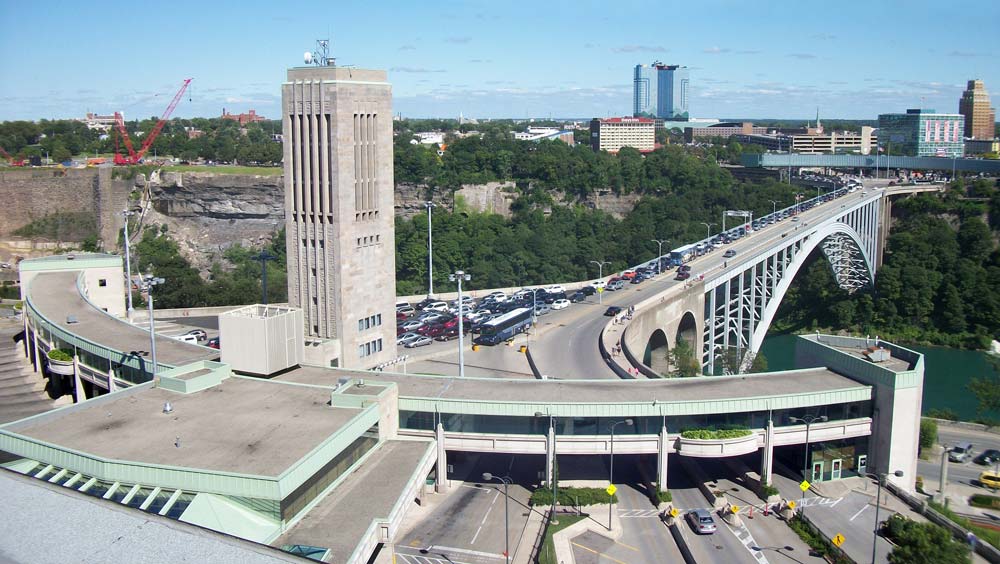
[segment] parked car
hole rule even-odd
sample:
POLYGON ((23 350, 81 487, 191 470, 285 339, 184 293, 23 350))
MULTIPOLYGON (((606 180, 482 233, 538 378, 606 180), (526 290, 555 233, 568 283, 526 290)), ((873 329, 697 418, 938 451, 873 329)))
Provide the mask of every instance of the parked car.
POLYGON ((448 341, 453 340, 458 338, 459 333, 457 327, 449 328, 433 338, 438 341, 448 341))
POLYGON ((554 301, 550 307, 554 310, 559 310, 564 309, 570 306, 571 302, 567 298, 563 298, 554 301))
POLYGON ((419 337, 403 345, 406 348, 414 348, 429 345, 433 342, 432 338, 425 336, 419 336, 419 337))
POLYGON ((447 303, 443 301, 436 301, 427 305, 422 309, 426 310, 437 311, 443 312, 448 311, 449 307, 447 303))
POLYGON ((636 276, 636 271, 631 269, 630 269, 623 271, 620 275, 621 278, 625 278, 630 280, 636 276))
POLYGON ((399 325, 406 331, 415 331, 419 328, 424 325, 424 322, 419 320, 411 320, 405 322, 399 325))
POLYGON ((992 449, 987 449, 979 455, 975 457, 973 461, 977 464, 982 465, 993 465, 1000 461, 1000 450, 992 449))
POLYGON ((411 303, 403 301, 401 302, 397 302, 395 306, 397 310, 404 307, 411 307, 411 303))
POLYGON ((207 334, 205 330, 201 329, 192 329, 185 333, 184 335, 194 336, 198 342, 207 340, 207 334))
POLYGON ((725 252, 723 256, 726 258, 730 258, 735 257, 737 253, 734 249, 730 249, 725 252))
POLYGON ((403 314, 407 316, 412 315, 416 313, 416 309, 410 305, 406 305, 401 307, 397 307, 396 310, 397 314, 403 314))
POLYGON ((615 316, 622 312, 622 308, 618 306, 610 306, 605 310, 604 316, 615 316))
POLYGON ((594 280, 586 287, 590 287, 595 289, 604 287, 607 283, 603 280, 594 280))
POLYGON ((535 316, 539 316, 546 315, 551 312, 552 308, 546 304, 539 304, 534 311, 535 316))
POLYGON ((422 336, 413 332, 408 332, 402 334, 397 337, 397 345, 402 345, 404 346, 408 343, 422 336))
POLYGON ((633 284, 639 284, 646 280, 646 276, 643 274, 639 274, 641 275, 637 275, 633 278, 632 279, 630 283, 633 284))
POLYGON ((210 348, 216 349, 220 349, 220 337, 215 337, 208 340, 207 345, 210 348))
POLYGON ((694 531, 699 534, 713 534, 717 531, 717 527, 713 518, 707 509, 695 509, 688 512, 685 516, 686 519, 694 531))
MULTIPOLYGON (((583 294, 585 296, 593 295, 597 293, 597 288, 591 285, 589 285, 581 288, 578 292, 583 294)), ((602 283, 602 289, 604 286, 602 283)))
POLYGON ((678 271, 675 277, 675 280, 681 281, 689 279, 691 275, 689 271, 678 271))
POLYGON ((583 302, 588 294, 582 289, 572 294, 569 298, 570 302, 575 303, 583 302))
POLYGON ((550 294, 557 293, 565 293, 565 288, 561 285, 550 285, 545 288, 545 291, 550 294))
POLYGON ((1000 475, 989 471, 981 473, 978 479, 979 483, 984 487, 994 489, 1000 489, 1000 475))

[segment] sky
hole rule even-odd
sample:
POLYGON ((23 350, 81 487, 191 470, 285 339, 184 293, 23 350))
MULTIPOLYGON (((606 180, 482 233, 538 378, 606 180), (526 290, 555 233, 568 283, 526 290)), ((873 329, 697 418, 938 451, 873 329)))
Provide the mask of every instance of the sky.
POLYGON ((273 119, 279 115, 281 86, 287 68, 302 65, 303 52, 315 50, 315 39, 330 38, 338 64, 387 70, 394 94, 394 111, 405 117, 584 118, 631 114, 633 66, 656 61, 690 67, 690 110, 692 117, 813 119, 818 108, 824 118, 876 119, 878 114, 920 107, 955 113, 967 79, 981 78, 1000 100, 1000 2, 956 0, 945 2, 880 0, 825 2, 813 0, 748 2, 704 0, 646 2, 625 0, 439 1, 259 1, 83 2, 0 0, 0 120, 82 117, 88 111, 105 114, 121 110, 129 119, 160 115, 186 77, 195 79, 173 116, 208 117, 251 110, 273 119))

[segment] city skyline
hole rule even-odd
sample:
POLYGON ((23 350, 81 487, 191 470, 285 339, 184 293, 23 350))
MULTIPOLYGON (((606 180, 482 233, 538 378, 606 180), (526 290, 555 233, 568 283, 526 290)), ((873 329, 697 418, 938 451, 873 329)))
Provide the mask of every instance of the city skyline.
POLYGON ((393 110, 407 117, 545 118, 631 115, 633 68, 656 60, 689 67, 691 78, 690 111, 691 117, 812 119, 817 106, 827 118, 876 119, 878 114, 920 107, 954 113, 968 79, 982 79, 987 89, 1000 88, 1000 72, 991 61, 1000 50, 1000 39, 982 21, 1000 21, 1000 6, 975 4, 975 10, 951 7, 948 26, 937 26, 939 9, 929 3, 850 4, 827 11, 786 1, 755 7, 729 2, 664 7, 652 2, 628 2, 611 7, 563 2, 540 5, 519 2, 501 8, 472 2, 440 2, 433 13, 418 5, 387 3, 373 7, 354 2, 331 10, 316 2, 298 2, 287 8, 262 3, 213 5, 180 2, 154 15, 121 11, 107 1, 84 5, 55 2, 50 11, 18 11, 13 3, 0 3, 0 21, 8 22, 0 44, 9 55, 0 65, 5 80, 0 86, 0 120, 82 117, 85 113, 123 111, 129 119, 158 115, 185 78, 194 77, 191 90, 176 110, 175 117, 211 117, 253 109, 272 120, 278 116, 283 69, 301 64, 303 51, 312 50, 316 39, 329 37, 339 64, 386 69, 394 91, 393 110), (619 25, 623 14, 641 15, 642 27, 619 25), (375 25, 351 26, 354 21, 379 22, 375 25), (38 40, 55 35, 60 41, 38 40))

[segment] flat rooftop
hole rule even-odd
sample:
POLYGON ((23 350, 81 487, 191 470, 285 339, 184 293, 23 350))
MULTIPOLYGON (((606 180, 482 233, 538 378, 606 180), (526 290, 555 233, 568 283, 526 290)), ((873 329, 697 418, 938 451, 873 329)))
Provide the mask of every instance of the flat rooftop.
POLYGON ((389 440, 382 444, 360 467, 350 474, 332 491, 288 531, 271 544, 279 547, 286 544, 322 547, 330 550, 327 562, 346 562, 356 547, 373 520, 388 518, 394 506, 406 488, 420 461, 433 445, 430 441, 389 440))
MULTIPOLYGON (((150 342, 148 330, 133 325, 109 315, 87 302, 76 287, 80 271, 40 273, 29 283, 28 296, 39 312, 49 320, 67 331, 92 342, 104 345, 124 353, 149 350, 150 342), (75 316, 77 323, 66 324, 67 316, 75 316)), ((190 344, 174 339, 158 335, 156 339, 157 362, 177 366, 201 360, 218 360, 219 351, 190 344)))
POLYGON ((399 397, 457 399, 505 402, 572 403, 649 403, 655 399, 661 402, 703 401, 819 392, 870 387, 857 381, 823 368, 786 372, 720 377, 632 380, 537 380, 474 378, 398 374, 385 372, 364 374, 312 366, 303 366, 278 376, 277 380, 310 384, 335 385, 338 378, 346 376, 398 384, 399 397))
POLYGON ((262 545, 165 517, 138 511, 115 502, 99 499, 73 490, 8 471, 0 470, 0 504, 8 514, 18 517, 0 521, 0 560, 7 562, 58 563, 65 562, 209 562, 223 564, 263 564, 304 563, 308 560, 262 545))
POLYGON ((331 389, 284 385, 278 382, 233 376, 213 387, 191 394, 182 394, 148 386, 134 388, 52 412, 39 418, 9 425, 5 430, 64 447, 111 459, 265 476, 277 477, 362 411, 354 408, 329 407, 331 389), (168 400, 174 410, 166 415, 162 409, 168 400))

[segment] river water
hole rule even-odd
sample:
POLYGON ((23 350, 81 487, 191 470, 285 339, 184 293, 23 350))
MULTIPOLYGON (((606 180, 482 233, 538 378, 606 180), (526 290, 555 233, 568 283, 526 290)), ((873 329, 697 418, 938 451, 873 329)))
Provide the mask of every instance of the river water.
MULTIPOLYGON (((997 373, 988 360, 989 355, 984 352, 938 347, 911 346, 903 345, 925 355, 925 373, 922 408, 923 414, 932 409, 949 409, 957 414, 960 420, 973 420, 977 418, 975 397, 967 388, 969 381, 978 376, 997 373)), ((794 368, 794 359, 797 336, 785 334, 765 337, 762 349, 768 363, 768 370, 786 370, 794 368)), ((990 412, 986 417, 1000 421, 1000 414, 990 412)))

